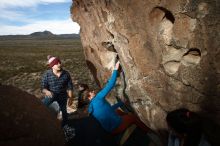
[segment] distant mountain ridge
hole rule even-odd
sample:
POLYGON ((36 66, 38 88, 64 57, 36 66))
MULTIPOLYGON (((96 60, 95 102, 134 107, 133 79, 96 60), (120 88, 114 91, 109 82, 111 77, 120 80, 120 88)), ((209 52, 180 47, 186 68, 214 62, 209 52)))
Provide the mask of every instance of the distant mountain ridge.
POLYGON ((52 32, 45 30, 46 31, 38 32, 34 32, 28 35, 0 35, 0 39, 2 40, 19 39, 43 39, 47 38, 48 39, 66 39, 70 38, 75 39, 79 39, 80 37, 80 35, 78 34, 62 34, 56 35, 58 34, 53 34, 52 32))
POLYGON ((40 32, 36 32, 29 34, 32 36, 54 36, 54 34, 52 32, 48 31, 44 30, 46 31, 40 32))

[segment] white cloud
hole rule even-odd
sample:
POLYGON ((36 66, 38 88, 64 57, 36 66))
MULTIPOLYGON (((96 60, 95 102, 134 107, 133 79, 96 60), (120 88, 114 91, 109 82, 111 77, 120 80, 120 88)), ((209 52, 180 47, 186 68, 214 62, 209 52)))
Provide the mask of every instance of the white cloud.
POLYGON ((75 33, 79 33, 80 26, 76 23, 74 22, 70 19, 66 20, 60 20, 44 21, 40 21, 29 24, 22 26, 4 25, 0 25, 1 31, 0 30, 0 35, 21 34, 29 34, 34 32, 47 30, 50 31, 55 34, 66 34, 75 33))
POLYGON ((1 0, 0 3, 0 8, 16 7, 34 7, 40 4, 56 3, 60 3, 69 2, 72 0, 1 0))
POLYGON ((2 9, 1 11, 0 9, 0 18, 2 18, 12 20, 15 18, 20 18, 24 15, 19 12, 7 10, 2 9))
POLYGON ((4 10, 6 9, 1 9, 0 12, 0 23, 1 23, 5 22, 3 21, 4 19, 7 20, 11 21, 24 22, 30 22, 35 20, 28 18, 27 17, 24 13, 25 12, 20 11, 6 10, 8 9, 4 10))

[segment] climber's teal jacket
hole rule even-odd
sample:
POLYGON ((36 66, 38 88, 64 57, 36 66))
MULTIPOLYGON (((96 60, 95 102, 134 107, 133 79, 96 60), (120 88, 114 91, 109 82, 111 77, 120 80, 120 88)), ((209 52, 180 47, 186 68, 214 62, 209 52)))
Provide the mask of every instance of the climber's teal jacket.
POLYGON ((88 111, 89 111, 89 113, 93 115, 99 122, 106 131, 111 132, 121 124, 122 120, 122 118, 114 111, 123 104, 122 102, 118 102, 118 103, 112 106, 109 103, 105 98, 107 95, 115 85, 117 77, 117 70, 114 70, 111 77, 108 82, 102 90, 97 93, 95 97, 91 100, 88 111))

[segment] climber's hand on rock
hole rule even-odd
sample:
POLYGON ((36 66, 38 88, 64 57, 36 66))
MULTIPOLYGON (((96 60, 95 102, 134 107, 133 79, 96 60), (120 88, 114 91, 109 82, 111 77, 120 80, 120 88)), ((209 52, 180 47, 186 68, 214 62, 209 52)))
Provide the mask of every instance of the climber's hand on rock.
POLYGON ((129 100, 126 98, 124 97, 120 100, 126 105, 130 104, 129 103, 129 100))
POLYGON ((120 61, 117 61, 115 65, 114 70, 118 70, 120 66, 120 61))

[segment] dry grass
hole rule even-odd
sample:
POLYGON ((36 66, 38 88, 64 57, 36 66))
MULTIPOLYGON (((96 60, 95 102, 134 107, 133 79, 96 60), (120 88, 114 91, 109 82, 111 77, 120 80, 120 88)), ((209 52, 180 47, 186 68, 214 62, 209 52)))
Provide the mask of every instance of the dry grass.
POLYGON ((79 39, 71 39, 73 38, 61 39, 56 38, 50 39, 19 39, 14 39, 0 40, 0 83, 5 84, 11 84, 17 86, 21 88, 28 86, 27 88, 35 90, 40 87, 40 77, 47 68, 46 63, 47 59, 47 55, 49 54, 60 57, 64 68, 69 71, 74 82, 80 82, 87 83, 90 85, 95 85, 92 79, 89 71, 86 65, 84 57, 81 43, 79 39), (25 76, 29 76, 26 79, 25 76), (37 76, 39 77, 32 77, 37 76))

